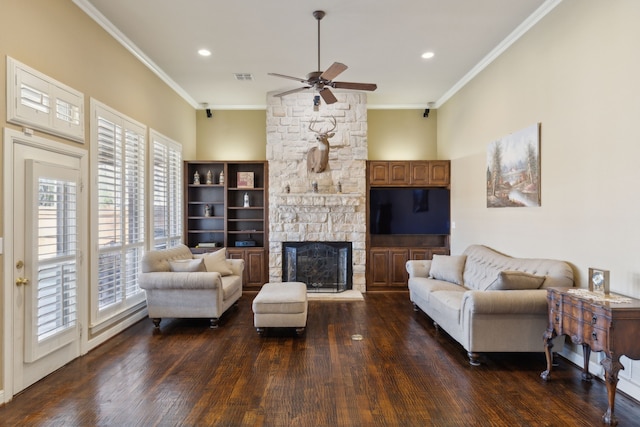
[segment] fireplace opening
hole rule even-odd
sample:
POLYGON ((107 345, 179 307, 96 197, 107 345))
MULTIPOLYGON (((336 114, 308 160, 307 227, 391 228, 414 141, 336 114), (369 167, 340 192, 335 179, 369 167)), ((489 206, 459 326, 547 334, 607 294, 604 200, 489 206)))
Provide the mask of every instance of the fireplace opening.
POLYGON ((282 281, 297 281, 306 283, 309 292, 341 292, 352 289, 352 242, 283 242, 282 281))

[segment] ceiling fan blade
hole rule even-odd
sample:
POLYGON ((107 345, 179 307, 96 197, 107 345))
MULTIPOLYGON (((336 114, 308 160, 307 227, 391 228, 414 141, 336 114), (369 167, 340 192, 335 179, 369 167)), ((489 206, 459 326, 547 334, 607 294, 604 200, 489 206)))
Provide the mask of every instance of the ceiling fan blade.
POLYGON ((331 66, 320 75, 320 78, 326 80, 332 80, 348 68, 346 65, 338 62, 334 62, 331 66))
POLYGON ((347 89, 358 90, 373 91, 377 89, 377 85, 370 83, 364 83, 342 82, 331 82, 330 86, 337 89, 347 89))
POLYGON ((276 73, 268 73, 268 75, 294 80, 298 81, 302 83, 306 83, 307 81, 307 79, 300 78, 276 73))
POLYGON ((319 91, 319 93, 327 105, 332 104, 338 101, 334 94, 331 92, 329 88, 326 87, 319 91))
POLYGON ((274 95, 272 96, 279 97, 280 97, 295 93, 303 91, 311 88, 310 86, 307 86, 303 87, 290 90, 280 93, 274 95))

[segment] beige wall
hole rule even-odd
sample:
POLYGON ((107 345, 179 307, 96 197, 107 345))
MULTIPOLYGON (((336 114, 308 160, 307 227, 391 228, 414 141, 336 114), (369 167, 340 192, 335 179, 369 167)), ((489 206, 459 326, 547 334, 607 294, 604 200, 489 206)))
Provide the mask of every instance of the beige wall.
MULTIPOLYGON (((565 0, 495 62, 439 109, 438 124, 438 155, 452 160, 452 219, 457 224, 452 233, 452 253, 458 253, 471 243, 482 243, 514 256, 560 258, 573 264, 580 286, 587 287, 586 277, 589 266, 611 270, 611 290, 640 298, 640 228, 636 225, 640 214, 640 166, 640 144, 638 120, 640 116, 640 57, 638 53, 640 2, 633 0, 565 0), (537 122, 541 122, 541 208, 487 208, 485 192, 486 150, 491 141, 537 122)), ((620 377, 634 375, 627 362, 627 369, 620 372, 620 377)), ((635 396, 640 396, 640 378, 635 380, 635 396)), ((635 376, 640 377, 639 365, 635 376)))
POLYGON ((431 110, 428 118, 423 117, 424 110, 386 110, 368 109, 368 160, 397 160, 438 159, 436 139, 437 110, 431 110))
MULTIPOLYGON (((193 157, 195 153, 196 131, 194 109, 143 65, 69 0, 34 0, 24 1, 0 0, 0 126, 16 129, 21 127, 6 123, 6 59, 7 55, 85 94, 86 142, 82 147, 88 150, 90 146, 89 135, 89 98, 92 97, 183 144, 185 157, 193 157)), ((2 312, 4 305, 2 298, 4 292, 0 292, 0 331, 4 329, 3 320, 7 314, 2 312)), ((0 197, 0 227, 4 227, 3 208, 0 197)), ((0 271, 0 290, 4 289, 3 272, 0 271)), ((2 358, 4 350, 0 348, 0 367, 4 362, 2 358)), ((0 270, 4 262, 4 255, 0 255, 0 270)), ((81 146, 76 142, 61 141, 72 145, 81 146)), ((0 189, 4 185, 0 174, 0 189)), ((0 347, 5 338, 0 335, 0 347)), ((0 164, 2 164, 2 153, 0 149, 0 164)), ((0 377, 0 389, 4 381, 0 377)), ((10 242, 5 242, 5 248, 10 242)))
MULTIPOLYGON (((262 110, 251 111, 247 110, 212 110, 213 117, 207 119, 205 111, 197 111, 197 143, 196 160, 266 160, 266 112, 262 110)), ((384 110, 368 109, 368 160, 396 160, 437 159, 436 127, 437 121, 437 111, 432 109, 428 118, 423 117, 424 110, 384 110)))
POLYGON ((266 110, 212 110, 213 117, 208 118, 204 110, 199 110, 196 115, 197 131, 197 149, 195 158, 184 158, 195 160, 266 160, 266 110))

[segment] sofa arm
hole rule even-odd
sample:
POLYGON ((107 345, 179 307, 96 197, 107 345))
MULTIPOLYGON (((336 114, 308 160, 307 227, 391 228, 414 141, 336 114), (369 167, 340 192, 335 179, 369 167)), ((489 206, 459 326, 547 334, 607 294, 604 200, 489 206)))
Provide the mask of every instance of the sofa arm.
POLYGON ((431 266, 431 260, 408 260, 405 266, 410 278, 417 277, 422 277, 426 278, 429 277, 429 273, 431 266))
POLYGON ((217 272, 151 272, 139 274, 139 287, 146 290, 159 289, 213 289, 218 288, 222 291, 221 275, 217 272))
POLYGON ((538 314, 547 313, 548 309, 547 296, 547 291, 543 289, 536 289, 532 290, 490 290, 484 291, 470 290, 465 292, 463 296, 462 307, 462 312, 468 312, 478 314, 538 314))
POLYGON ((226 259, 233 273, 233 275, 236 275, 242 277, 245 265, 245 263, 244 259, 232 259, 228 258, 226 259))

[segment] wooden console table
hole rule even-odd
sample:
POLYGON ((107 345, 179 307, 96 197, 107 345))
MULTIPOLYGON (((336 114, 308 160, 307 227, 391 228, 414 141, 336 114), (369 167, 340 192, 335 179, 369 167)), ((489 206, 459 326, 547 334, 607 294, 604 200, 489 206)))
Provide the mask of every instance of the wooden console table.
POLYGON ((550 379, 552 367, 552 339, 559 335, 568 335, 574 343, 582 345, 584 356, 583 380, 590 381, 592 376, 589 372, 589 362, 591 351, 604 352, 607 357, 601 362, 605 371, 605 380, 608 396, 608 407, 601 420, 608 425, 618 425, 614 412, 615 396, 619 370, 624 368, 619 359, 623 355, 635 360, 640 359, 640 340, 637 335, 640 330, 640 300, 613 294, 606 297, 590 293, 583 289, 571 288, 550 288, 547 292, 549 325, 544 335, 544 340, 547 368, 540 376, 545 380, 550 379))

